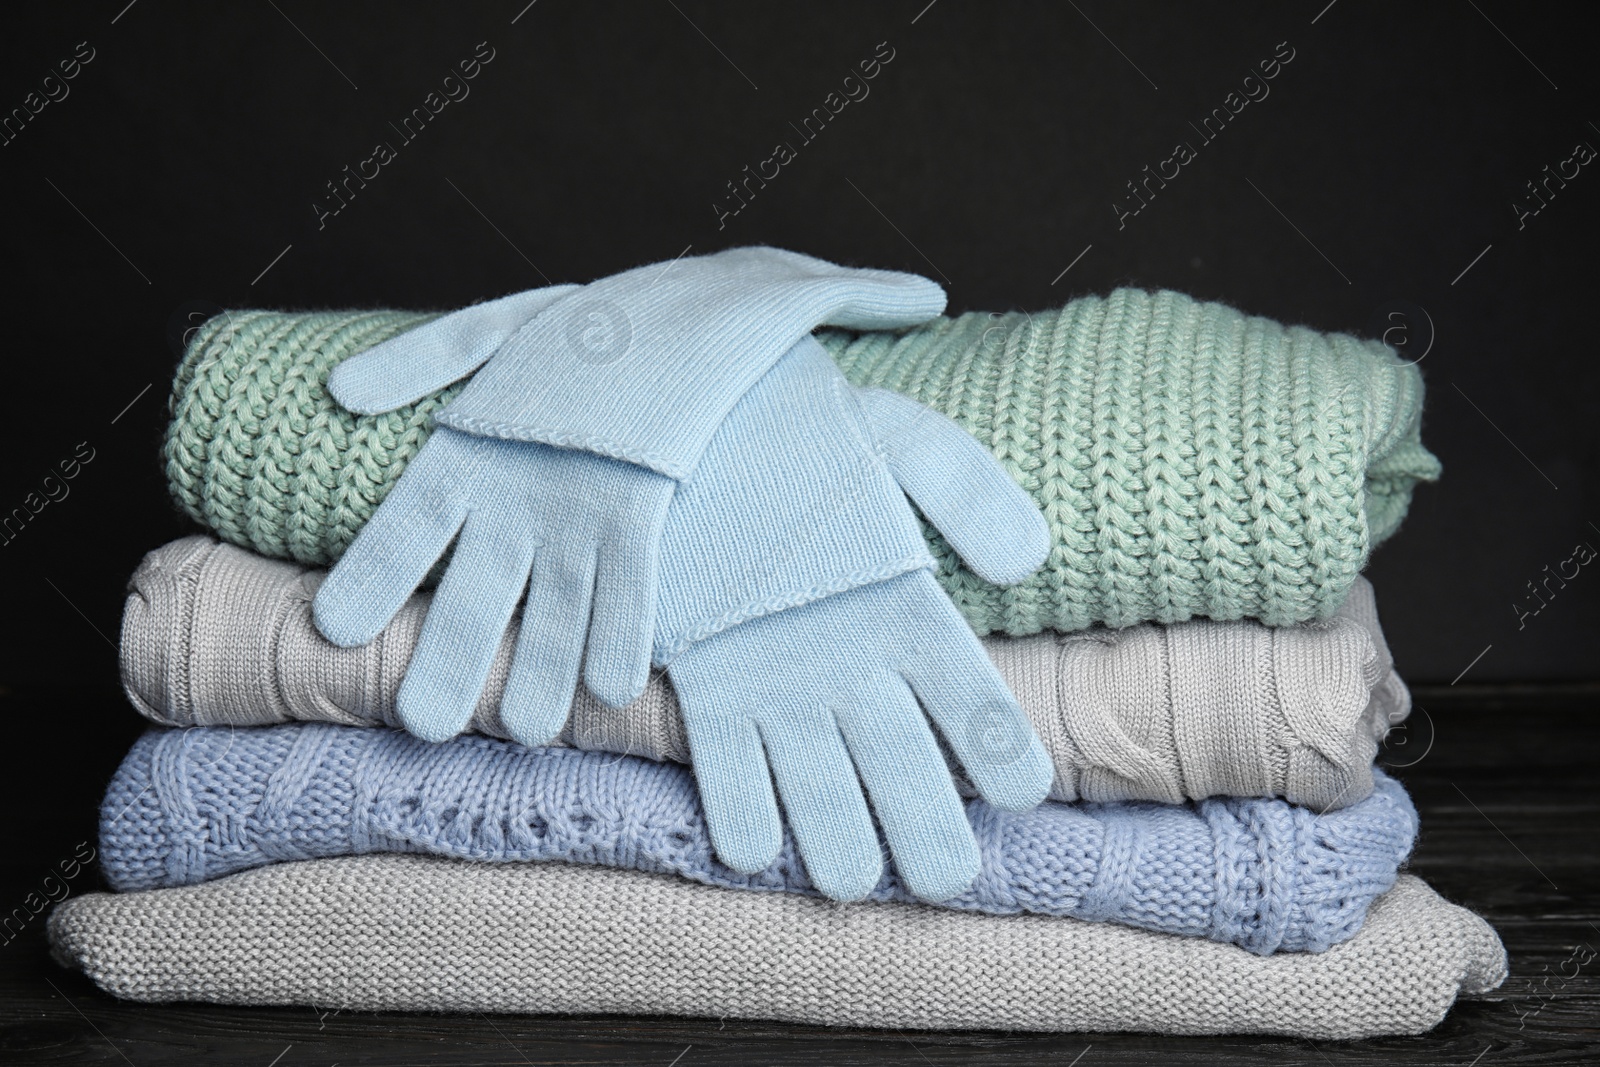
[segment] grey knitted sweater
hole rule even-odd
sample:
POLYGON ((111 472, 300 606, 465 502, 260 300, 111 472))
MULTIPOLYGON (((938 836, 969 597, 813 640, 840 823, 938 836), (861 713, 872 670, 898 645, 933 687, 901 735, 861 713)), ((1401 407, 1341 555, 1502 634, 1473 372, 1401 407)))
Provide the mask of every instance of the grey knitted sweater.
POLYGON ((1507 974, 1504 949, 1488 924, 1408 875, 1376 903, 1358 936, 1321 954, 1256 956, 1236 946, 1072 919, 982 916, 910 904, 844 905, 791 895, 729 892, 658 875, 560 864, 485 864, 416 856, 376 855, 278 864, 197 886, 68 899, 51 916, 48 933, 58 961, 81 969, 104 990, 125 999, 409 1011, 653 1014, 788 1020, 814 1024, 928 1029, 1131 1030, 1173 1033, 1268 1033, 1335 1039, 1424 1032, 1439 1022, 1456 998, 1493 990, 1507 974))
MULTIPOLYGON (((1055 764, 1054 800, 1179 802, 1213 796, 1279 796, 1320 811, 1355 803, 1373 791, 1372 762, 1382 735, 1409 712, 1410 695, 1396 674, 1378 622, 1371 586, 1358 576, 1346 603, 1328 620, 1285 628, 1210 620, 1018 638, 986 637, 984 645, 1034 724, 1055 764)), ((296 720, 397 727, 396 695, 428 608, 429 593, 417 594, 370 646, 342 650, 326 641, 312 624, 311 601, 323 574, 202 537, 189 537, 150 552, 131 580, 120 647, 123 684, 136 708, 162 725, 262 725, 296 720)), ((658 675, 642 697, 624 710, 608 709, 580 688, 562 743, 688 763, 688 747, 674 695, 664 675, 658 675)), ((472 724, 474 731, 505 738, 498 707, 509 669, 514 634, 507 634, 472 724)))

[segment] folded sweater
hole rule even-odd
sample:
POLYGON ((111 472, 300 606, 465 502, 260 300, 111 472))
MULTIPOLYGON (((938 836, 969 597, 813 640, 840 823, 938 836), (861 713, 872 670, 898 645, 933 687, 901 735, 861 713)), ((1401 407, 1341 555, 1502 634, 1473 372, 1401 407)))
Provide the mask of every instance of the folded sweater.
POLYGON ((854 1027, 1047 1031, 1148 1031, 1179 1034, 1272 1033, 1323 1040, 1420 1033, 1437 1026, 1456 998, 1494 990, 1507 976, 1506 954, 1493 930, 1477 915, 1443 900, 1418 878, 1405 876, 1373 905, 1361 933, 1324 953, 1255 956, 1234 946, 1111 925, 1030 916, 990 917, 915 904, 837 904, 796 895, 733 893, 659 875, 561 864, 484 864, 421 856, 375 855, 273 865, 197 886, 124 894, 92 893, 66 900, 50 916, 48 932, 57 961, 78 968, 111 995, 138 1001, 300 1006, 352 1010, 673 1015, 759 1019, 854 1027))
MULTIPOLYGON (((1124 289, 1032 315, 968 313, 900 333, 820 331, 817 336, 854 383, 897 390, 952 417, 992 451, 1033 496, 1051 524, 1055 548, 1042 570, 1024 583, 1001 588, 979 580, 930 529, 940 580, 977 631, 1019 634, 1154 621, 1255 618, 1275 627, 1327 617, 1340 605, 1374 546, 1397 528, 1417 481, 1437 478, 1439 463, 1420 443, 1421 377, 1381 343, 1290 327, 1174 293, 1124 289)), ((431 432, 433 414, 460 392, 460 384, 389 414, 359 417, 339 407, 325 388, 328 371, 340 361, 434 316, 400 311, 296 313, 237 311, 218 315, 196 331, 176 374, 166 448, 168 480, 183 510, 220 537, 263 554, 322 566, 337 560, 431 432)))
MULTIPOLYGON (((378 852, 418 852, 492 862, 563 861, 666 873, 728 889, 813 893, 791 836, 769 868, 748 876, 716 862, 691 773, 680 765, 571 749, 535 748, 469 735, 433 745, 399 731, 312 724, 249 729, 218 727, 147 731, 114 774, 102 805, 100 865, 112 888, 127 891, 190 884, 274 862, 378 852)), ((993 914, 1025 912, 1111 921, 1169 933, 1236 943, 1254 952, 1321 951, 1358 931, 1371 901, 1390 887, 1415 838, 1416 813, 1400 784, 1378 773, 1375 793, 1355 805, 1324 815, 1274 799, 1214 799, 1191 804, 1043 804, 1030 812, 1010 813, 970 799, 966 810, 983 859, 973 886, 941 906, 993 914)), ((881 901, 914 899, 890 870, 867 899, 881 901)))
MULTIPOLYGON (((1056 767, 1053 800, 1152 800, 1173 803, 1215 795, 1279 796, 1321 811, 1357 802, 1372 792, 1372 762, 1385 731, 1409 713, 1410 695, 1393 668, 1368 581, 1358 577, 1346 601, 1329 620, 1273 629, 1252 621, 1186 623, 984 640, 986 649, 1033 722, 1056 767)), ((298 720, 399 727, 396 698, 429 605, 429 593, 415 595, 372 644, 344 650, 325 640, 312 622, 311 603, 323 574, 196 535, 148 553, 131 580, 120 643, 122 683, 136 708, 162 725, 264 725, 298 720)), ((675 696, 664 673, 657 673, 639 701, 611 710, 580 687, 560 744, 687 763, 690 755, 675 696)), ((491 737, 508 737, 498 711, 514 647, 514 630, 505 637, 470 728, 491 737)))

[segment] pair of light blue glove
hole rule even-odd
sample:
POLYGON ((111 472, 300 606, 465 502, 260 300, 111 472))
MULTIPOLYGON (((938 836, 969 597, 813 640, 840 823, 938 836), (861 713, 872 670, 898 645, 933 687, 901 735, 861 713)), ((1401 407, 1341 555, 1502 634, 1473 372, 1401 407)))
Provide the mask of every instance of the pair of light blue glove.
POLYGON ((322 633, 341 646, 370 642, 454 540, 455 547, 398 698, 406 728, 431 741, 451 737, 467 724, 500 640, 527 591, 502 718, 519 742, 542 745, 560 731, 580 673, 598 698, 619 707, 641 694, 652 662, 666 666, 679 698, 713 843, 726 864, 751 873, 773 862, 782 840, 774 781, 814 884, 838 900, 863 897, 881 877, 882 861, 863 785, 906 885, 929 900, 962 892, 979 870, 978 852, 924 709, 985 799, 1004 809, 1031 808, 1049 790, 1050 760, 972 632, 937 584, 907 493, 979 575, 999 583, 1022 581, 1048 554, 1049 530, 1031 501, 984 449, 951 421, 895 393, 853 389, 809 334, 816 325, 894 329, 926 320, 943 309, 943 291, 919 276, 844 268, 794 253, 755 247, 637 269, 587 285, 530 291, 453 313, 350 358, 328 380, 335 399, 361 414, 393 410, 477 371, 469 385, 438 416, 434 433, 320 589, 314 607, 322 633))

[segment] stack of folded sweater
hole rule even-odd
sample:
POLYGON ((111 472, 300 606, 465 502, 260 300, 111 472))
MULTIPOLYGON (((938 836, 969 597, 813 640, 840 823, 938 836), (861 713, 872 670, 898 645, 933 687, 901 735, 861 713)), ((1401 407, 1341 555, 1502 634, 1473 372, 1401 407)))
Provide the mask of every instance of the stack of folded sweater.
MULTIPOLYGON (((453 321, 403 312, 224 313, 193 336, 175 382, 166 466, 179 505, 208 531, 152 551, 131 580, 120 649, 129 698, 154 724, 118 770, 102 805, 101 862, 114 890, 65 902, 50 921, 56 954, 123 998, 404 1010, 664 1013, 893 1027, 1280 1033, 1329 1038, 1420 1032, 1437 1024, 1457 996, 1490 991, 1505 977, 1504 950, 1488 925, 1401 871, 1418 829, 1408 795, 1372 764, 1383 734, 1410 711, 1361 568, 1438 464, 1420 443, 1421 378, 1382 345, 1280 325, 1176 294, 1121 290, 1043 314, 936 318, 908 329, 819 328, 813 336, 856 390, 892 390, 956 421, 1029 495, 1048 525, 1048 555, 997 583, 979 575, 973 529, 997 518, 962 496, 984 472, 953 462, 941 475, 954 492, 900 480, 920 507, 932 558, 683 635, 685 648, 754 633, 820 608, 930 573, 980 641, 994 670, 1033 729, 1021 748, 993 707, 977 723, 1002 735, 967 744, 929 707, 976 853, 961 871, 964 841, 932 849, 879 801, 893 792, 855 745, 863 724, 842 720, 893 864, 854 884, 828 875, 827 837, 807 828, 805 788, 773 766, 788 824, 761 863, 740 862, 714 806, 696 675, 661 654, 637 698, 616 708, 577 685, 561 732, 533 748, 518 696, 521 634, 535 624, 535 593, 492 648, 447 740, 424 739, 439 719, 406 684, 453 578, 439 567, 361 643, 328 641, 327 577, 418 456, 463 387, 448 384, 388 413, 357 415, 334 399, 328 374, 349 358, 453 321), (1009 802, 978 754, 999 746, 1013 771, 1042 751, 1049 799, 1009 802)), ((891 464, 937 430, 930 412, 876 439, 891 464)), ((796 643, 783 651, 823 679, 847 653, 796 643)), ((901 669, 925 706, 928 651, 911 635, 901 669)), ((734 657, 770 655, 774 645, 749 638, 734 657)), ((848 512, 854 489, 828 505, 848 512)))

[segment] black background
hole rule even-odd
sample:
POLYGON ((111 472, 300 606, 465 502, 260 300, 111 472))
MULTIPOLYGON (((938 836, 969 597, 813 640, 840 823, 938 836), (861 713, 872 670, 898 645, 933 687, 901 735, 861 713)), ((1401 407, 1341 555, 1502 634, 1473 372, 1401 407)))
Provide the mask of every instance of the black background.
POLYGON ((173 5, 144 0, 112 22, 122 4, 63 5, 10 20, 0 106, 12 108, 85 39, 96 56, 0 153, 11 405, 0 503, 8 512, 83 440, 97 458, 1 552, 13 607, 0 680, 101 687, 114 682, 113 639, 125 580, 143 553, 185 529, 169 502, 157 455, 174 355, 168 325, 191 302, 232 307, 450 307, 538 284, 587 279, 640 263, 746 243, 772 243, 844 262, 919 271, 947 284, 952 310, 1038 309, 1121 285, 1172 288, 1318 329, 1373 334, 1392 299, 1424 308, 1405 334, 1428 380, 1425 441, 1445 462, 1445 480, 1420 490, 1402 534, 1376 552, 1371 570, 1400 667, 1412 681, 1450 681, 1487 645, 1471 680, 1594 677, 1600 585, 1585 572, 1519 631, 1514 602, 1536 607, 1525 586, 1600 534, 1591 485, 1597 460, 1593 236, 1600 186, 1587 167, 1520 230, 1513 206, 1530 181, 1600 135, 1589 123, 1593 65, 1577 23, 1502 4, 1381 5, 1350 0, 1292 5, 1013 5, 952 2, 891 4, 534 3, 513 26, 520 4, 173 5), (496 57, 414 141, 403 144, 392 128, 485 40, 496 57), (1191 128, 1286 40, 1295 57, 1211 145, 1191 128), (790 129, 886 40, 895 57, 811 144, 790 129), (1198 158, 1119 231, 1114 204, 1181 139, 1199 145, 1198 158), (780 140, 796 143, 799 157, 721 229, 714 204, 780 140), (320 229, 314 205, 382 139, 399 156, 320 229))
POLYGON ((919 271, 947 284, 952 311, 1043 308, 1119 286, 1170 287, 1290 322, 1372 335, 1391 300, 1414 306, 1403 339, 1428 380, 1424 441, 1444 460, 1444 481, 1420 490, 1402 532, 1375 554, 1370 571, 1401 673, 1419 683, 1541 681, 1595 679, 1600 577, 1586 569, 1520 630, 1514 604, 1531 606, 1525 585, 1600 537, 1596 500, 1595 235, 1600 177, 1591 164, 1520 228, 1513 204, 1581 141, 1600 147, 1591 34, 1580 8, 1479 3, 1009 4, 964 0, 766 5, 690 1, 316 5, 300 0, 222 5, 114 1, 8 10, 0 28, 0 113, 9 113, 86 40, 95 58, 0 151, 7 391, 0 512, 14 508, 85 441, 96 457, 1 553, 9 605, 0 663, 8 735, 0 796, 13 814, 12 858, 70 852, 91 831, 98 791, 141 723, 116 695, 114 647, 125 581, 142 554, 187 529, 167 497, 158 453, 181 313, 199 307, 450 307, 552 281, 585 281, 635 264, 765 242, 847 263, 919 271), (895 58, 747 208, 718 227, 725 183, 764 158, 883 41, 895 58), (1140 214, 1117 224, 1127 182, 1161 159, 1283 42, 1295 58, 1140 214), (483 41, 495 58, 342 212, 317 226, 326 183, 364 158, 483 41))

